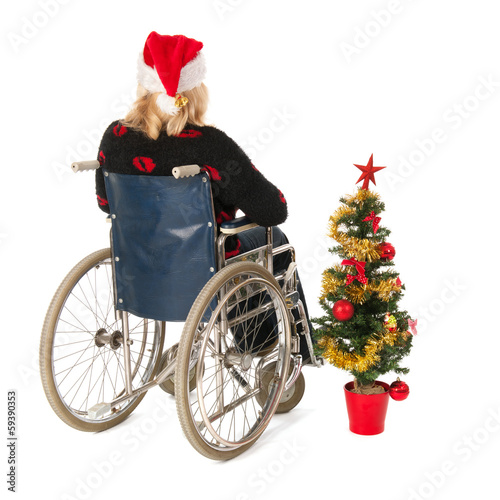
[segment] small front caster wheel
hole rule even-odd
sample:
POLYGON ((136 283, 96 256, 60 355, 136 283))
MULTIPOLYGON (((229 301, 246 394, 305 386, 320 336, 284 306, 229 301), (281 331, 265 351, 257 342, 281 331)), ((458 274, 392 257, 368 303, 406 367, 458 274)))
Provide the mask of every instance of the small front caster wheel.
MULTIPOLYGON (((286 413, 293 409, 301 400, 305 391, 305 380, 303 375, 301 372, 296 381, 288 390, 284 390, 277 408, 276 413, 286 413)), ((262 390, 257 394, 256 399, 262 407, 265 403, 271 390, 275 369, 276 361, 263 366, 261 373, 261 384, 262 390)), ((291 364, 289 373, 291 373, 292 367, 291 364)))

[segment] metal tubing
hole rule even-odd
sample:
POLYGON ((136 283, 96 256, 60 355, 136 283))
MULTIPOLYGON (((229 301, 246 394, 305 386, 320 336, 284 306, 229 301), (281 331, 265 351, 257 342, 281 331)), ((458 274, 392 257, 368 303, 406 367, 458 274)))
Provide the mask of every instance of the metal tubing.
POLYGON ((125 378, 125 387, 127 395, 131 395, 132 391, 131 368, 130 355, 129 334, 128 313, 123 311, 121 314, 122 319, 123 335, 124 362, 125 378))
POLYGON ((272 228, 270 227, 266 227, 266 231, 267 253, 267 270, 273 274, 273 249, 272 228))
POLYGON ((229 235, 225 234, 221 233, 218 238, 216 246, 217 246, 218 269, 219 270, 221 270, 225 265, 225 242, 228 236, 229 235))
POLYGON ((118 405, 125 401, 138 396, 144 392, 155 386, 160 384, 169 377, 175 373, 176 360, 174 360, 166 366, 154 379, 148 382, 136 389, 131 391, 130 394, 126 394, 114 400, 110 403, 111 407, 118 405))
MULTIPOLYGON (((227 334, 228 325, 227 316, 227 308, 223 307, 220 312, 220 321, 218 325, 214 330, 214 344, 215 351, 218 356, 216 362, 218 365, 216 375, 216 390, 217 410, 222 411, 224 407, 224 383, 223 374, 224 360, 222 354, 222 338, 221 331, 225 338, 227 334)), ((226 287, 225 285, 221 291, 222 296, 226 296, 226 287)))
POLYGON ((299 376, 301 372, 302 366, 302 357, 299 353, 299 355, 293 356, 293 362, 294 366, 293 367, 292 372, 289 377, 285 384, 285 391, 289 389, 295 382, 299 376))
POLYGON ((256 388, 242 396, 237 400, 230 403, 226 406, 220 409, 220 411, 214 414, 209 417, 209 422, 211 423, 225 415, 228 412, 234 409, 253 397, 260 392, 260 388, 256 388))
POLYGON ((292 256, 292 261, 295 261, 295 251, 294 247, 290 244, 285 244, 280 246, 273 249, 273 255, 277 255, 284 252, 289 251, 291 252, 292 256))
POLYGON ((297 304, 303 328, 303 331, 300 333, 305 337, 311 360, 312 364, 317 367, 322 367, 324 362, 323 358, 315 356, 313 347, 312 342, 310 336, 309 326, 306 317, 305 309, 303 304, 300 299, 297 304))

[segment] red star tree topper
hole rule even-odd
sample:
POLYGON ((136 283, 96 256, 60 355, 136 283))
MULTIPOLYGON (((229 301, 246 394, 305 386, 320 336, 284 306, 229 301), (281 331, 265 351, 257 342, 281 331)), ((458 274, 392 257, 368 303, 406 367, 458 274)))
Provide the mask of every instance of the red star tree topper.
POLYGON ((372 154, 366 166, 354 164, 354 165, 363 172, 357 182, 358 184, 362 180, 364 180, 362 187, 362 189, 367 190, 369 189, 369 182, 371 181, 375 186, 376 184, 374 176, 374 173, 387 167, 374 167, 373 164, 373 154, 372 154))

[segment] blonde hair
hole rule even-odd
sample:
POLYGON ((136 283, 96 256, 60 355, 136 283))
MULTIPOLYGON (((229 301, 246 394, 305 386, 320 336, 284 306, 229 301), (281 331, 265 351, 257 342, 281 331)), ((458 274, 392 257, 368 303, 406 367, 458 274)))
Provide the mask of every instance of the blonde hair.
POLYGON ((156 140, 162 130, 166 131, 167 135, 172 136, 179 135, 185 127, 187 123, 202 126, 206 125, 205 120, 205 115, 208 103, 208 91, 203 82, 200 85, 188 91, 182 92, 183 96, 188 98, 188 103, 180 109, 176 115, 169 115, 160 110, 156 103, 156 100, 159 93, 150 93, 141 85, 138 86, 137 93, 137 98, 131 109, 121 122, 126 126, 131 128, 140 130, 152 139, 156 140))

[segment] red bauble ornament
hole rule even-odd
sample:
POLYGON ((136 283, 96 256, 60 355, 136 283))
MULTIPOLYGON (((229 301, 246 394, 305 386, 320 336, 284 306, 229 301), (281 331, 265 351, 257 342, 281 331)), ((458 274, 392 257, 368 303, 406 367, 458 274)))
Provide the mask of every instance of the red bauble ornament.
POLYGON ((396 253, 394 246, 390 243, 386 242, 384 242, 379 245, 379 250, 381 253, 380 259, 385 261, 392 260, 394 257, 396 253))
POLYGON ((354 307, 352 303, 345 299, 341 299, 335 303, 332 309, 333 315, 338 321, 345 321, 349 320, 353 317, 354 311, 354 307))
POLYGON ((409 386, 405 382, 401 381, 398 376, 398 380, 392 383, 389 388, 389 394, 391 398, 397 401, 401 401, 406 399, 409 394, 409 386))

